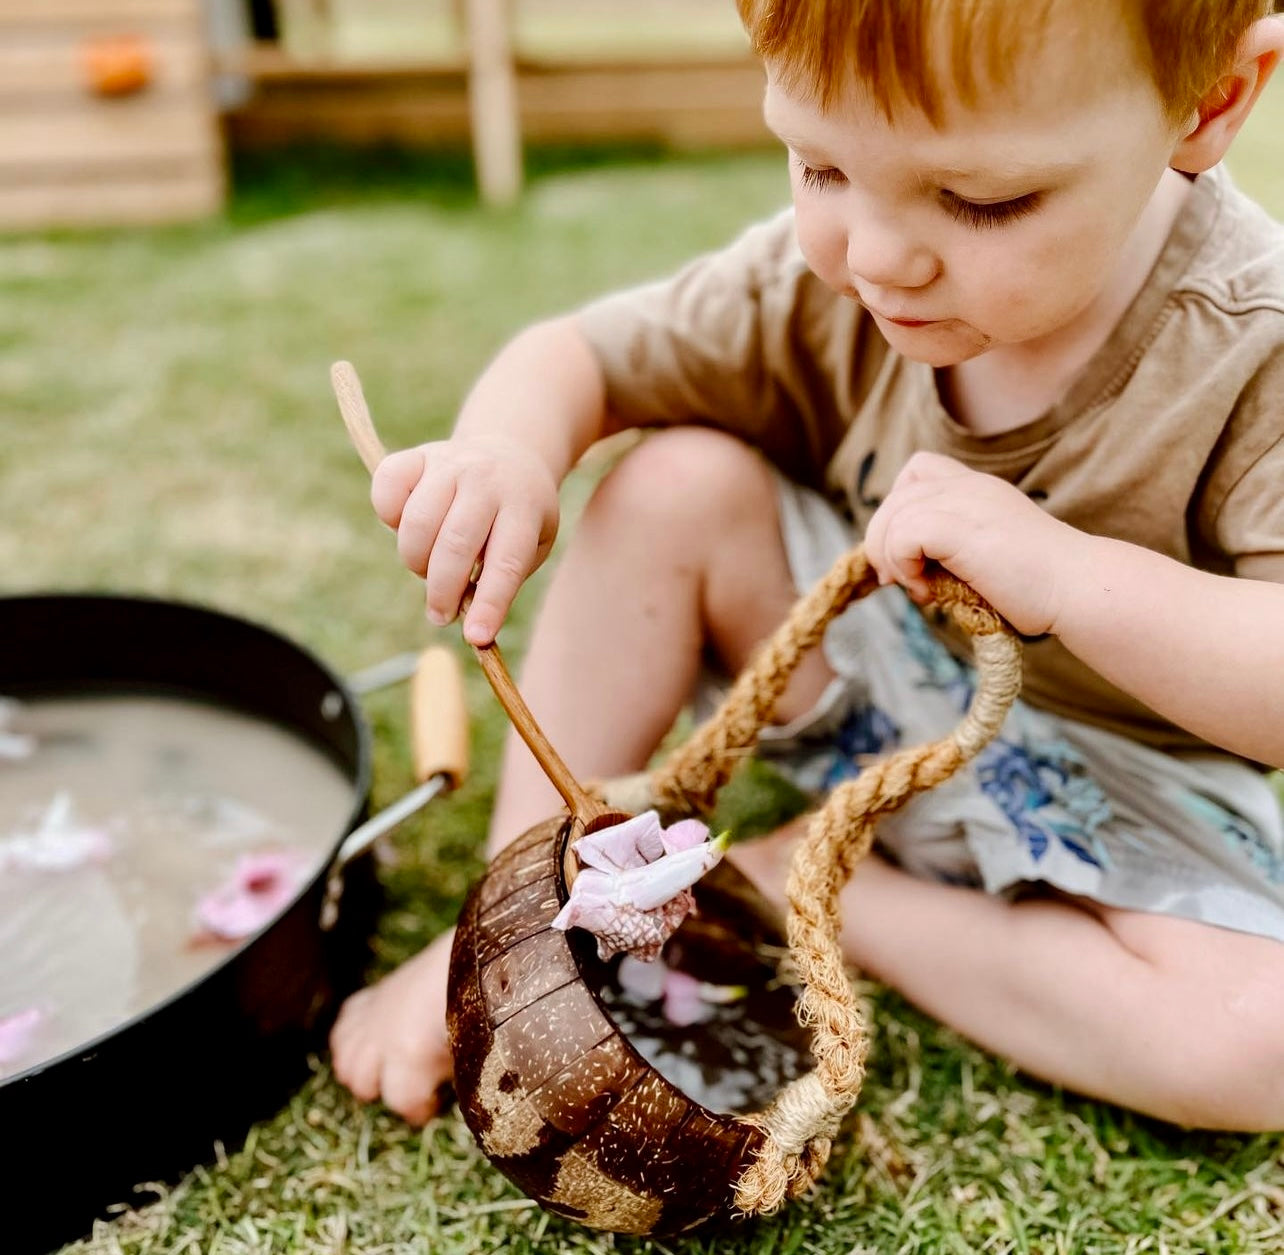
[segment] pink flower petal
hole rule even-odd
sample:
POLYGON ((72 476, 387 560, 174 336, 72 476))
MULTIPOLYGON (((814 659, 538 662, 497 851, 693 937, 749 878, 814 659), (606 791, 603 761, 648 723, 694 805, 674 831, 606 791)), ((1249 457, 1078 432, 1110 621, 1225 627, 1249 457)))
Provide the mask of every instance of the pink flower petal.
POLYGON ((662 957, 653 962, 644 962, 626 954, 619 963, 617 977, 622 990, 636 1000, 649 1003, 662 1002, 662 1014, 673 1026, 684 1027, 707 1020, 712 1014, 715 1005, 737 1001, 747 994, 745 986, 725 986, 706 983, 681 970, 669 968, 662 957))
POLYGON ((663 848, 666 853, 675 853, 696 846, 709 839, 709 828, 697 819, 686 819, 675 823, 663 831, 662 838, 663 848))
POLYGON ((11 1067, 29 1052, 35 1034, 45 1017, 43 1012, 37 1007, 30 1007, 5 1017, 0 1017, 0 1068, 11 1067))
POLYGON ((199 899, 195 911, 198 924, 207 931, 224 940, 236 940, 249 935, 268 923, 291 901, 306 876, 307 864, 297 851, 250 854, 241 856, 227 881, 199 899))
POLYGON ((672 969, 666 972, 663 985, 663 1014, 673 1025, 684 1027, 703 1021, 712 1013, 712 1009, 703 996, 703 983, 683 971, 672 969))
POLYGON ((693 885, 720 860, 726 847, 725 841, 706 842, 676 853, 663 855, 645 867, 618 873, 615 897, 626 901, 642 910, 651 910, 662 905, 693 885))

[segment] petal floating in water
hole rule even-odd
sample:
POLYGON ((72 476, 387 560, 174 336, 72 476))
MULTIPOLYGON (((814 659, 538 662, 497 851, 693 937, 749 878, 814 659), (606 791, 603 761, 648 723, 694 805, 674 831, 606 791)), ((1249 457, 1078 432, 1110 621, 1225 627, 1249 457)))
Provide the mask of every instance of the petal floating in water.
POLYGON ((91 863, 104 861, 112 852, 112 841, 105 831, 78 822, 69 792, 61 791, 53 798, 34 831, 14 833, 0 839, 0 873, 7 871, 66 871, 91 863))
POLYGON ((34 1038, 45 1017, 43 1012, 37 1007, 28 1007, 16 1013, 0 1018, 0 1071, 10 1069, 29 1053, 34 1038))
POLYGON ((681 970, 668 967, 662 958, 655 962, 643 962, 627 954, 621 959, 617 972, 621 988, 634 999, 647 1003, 662 1002, 663 1015, 672 1025, 684 1027, 704 1021, 712 1016, 715 1005, 737 1001, 746 996, 748 990, 743 986, 721 986, 701 981, 681 970))
POLYGON ((221 885, 198 899, 195 914, 201 928, 222 940, 238 940, 257 931, 271 920, 291 901, 307 875, 308 864, 297 851, 276 851, 244 855, 239 858, 229 878, 221 885))

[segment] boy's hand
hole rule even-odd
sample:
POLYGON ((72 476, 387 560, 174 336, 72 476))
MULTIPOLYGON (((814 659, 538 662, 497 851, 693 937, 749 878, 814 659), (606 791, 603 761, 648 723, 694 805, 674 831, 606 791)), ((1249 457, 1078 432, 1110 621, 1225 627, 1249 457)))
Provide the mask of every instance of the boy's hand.
POLYGON ((465 618, 464 637, 471 645, 491 644, 522 582, 540 565, 550 551, 558 526, 558 486, 548 466, 524 444, 505 437, 458 436, 394 453, 379 463, 372 480, 371 501, 380 519, 397 532, 398 552, 407 567, 425 579, 426 613, 430 621, 441 626, 454 619, 477 562, 482 564, 473 600, 465 618))
POLYGON ((935 561, 980 594, 1021 633, 1032 636, 1055 631, 1062 597, 1069 585, 1064 577, 1069 564, 1079 562, 1087 536, 1050 516, 1007 481, 971 470, 947 456, 919 452, 906 463, 888 495, 870 519, 865 538, 866 554, 883 583, 900 582, 918 603, 931 599, 923 568, 929 560, 935 561))

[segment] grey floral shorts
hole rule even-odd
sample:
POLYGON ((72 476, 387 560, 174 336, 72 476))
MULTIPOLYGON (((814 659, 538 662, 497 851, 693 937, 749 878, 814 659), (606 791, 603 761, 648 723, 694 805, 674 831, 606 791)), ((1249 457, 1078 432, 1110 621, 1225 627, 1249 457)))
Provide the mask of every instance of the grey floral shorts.
MULTIPOLYGON (((1018 700, 999 735, 965 770, 880 822, 878 838, 888 853, 914 874, 1006 894, 1035 881, 1109 905, 1188 918, 1284 941, 1284 818, 1270 778, 1225 753, 1165 753, 1110 732, 1040 711, 1018 700)), ((896 588, 857 602, 829 627, 823 647, 836 678, 811 713, 763 734, 758 754, 809 794, 818 795, 859 772, 872 756, 938 738, 957 724, 971 697, 975 674, 938 642, 915 606, 896 588)), ((796 585, 801 592, 816 582, 855 540, 848 524, 821 496, 781 481, 782 526, 796 585)))

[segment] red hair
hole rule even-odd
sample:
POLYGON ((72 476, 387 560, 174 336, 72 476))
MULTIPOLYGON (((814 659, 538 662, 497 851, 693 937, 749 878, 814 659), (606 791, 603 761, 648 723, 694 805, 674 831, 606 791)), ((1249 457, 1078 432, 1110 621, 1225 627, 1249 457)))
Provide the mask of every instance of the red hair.
MULTIPOLYGON (((964 103, 975 103, 982 87, 1004 83, 1006 66, 1038 44, 1052 14, 1059 7, 1081 19, 1093 0, 736 0, 754 49, 788 86, 827 107, 854 78, 868 87, 885 115, 906 102, 939 121, 944 89, 950 85, 964 103)), ((1117 0, 1141 64, 1150 73, 1167 113, 1176 121, 1189 117, 1217 80, 1233 66, 1237 44, 1254 20, 1271 12, 1273 0, 1117 0)))

